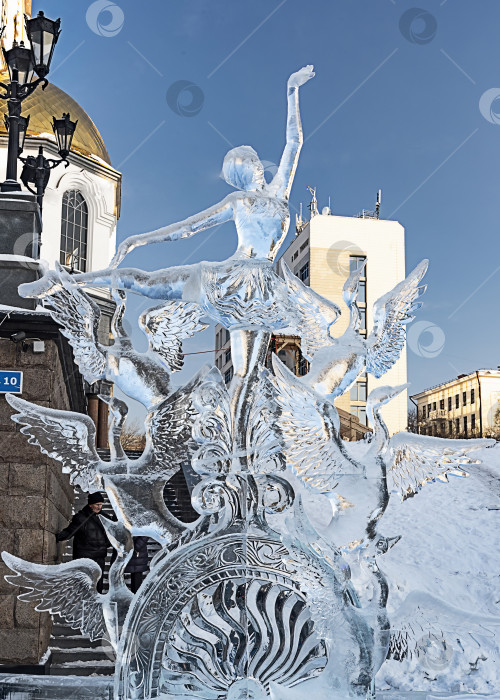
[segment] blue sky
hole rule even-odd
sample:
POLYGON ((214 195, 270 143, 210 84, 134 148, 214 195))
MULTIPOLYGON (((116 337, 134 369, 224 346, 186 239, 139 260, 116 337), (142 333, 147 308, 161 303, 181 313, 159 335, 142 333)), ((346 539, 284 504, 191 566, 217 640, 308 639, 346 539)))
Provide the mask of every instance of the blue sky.
MULTIPOLYGON (((301 90, 301 104, 305 141, 291 198, 292 209, 309 201, 306 185, 317 186, 320 207, 326 205, 331 195, 333 213, 352 216, 363 208, 373 208, 376 191, 383 188, 382 218, 398 219, 406 229, 407 270, 425 257, 430 259, 425 302, 409 344, 408 365, 412 393, 467 371, 500 365, 500 329, 498 307, 500 275, 498 195, 500 175, 500 97, 500 47, 498 39, 500 4, 497 0, 419 0, 418 9, 408 0, 254 0, 248 3, 237 0, 151 0, 90 3, 82 0, 34 0, 32 9, 63 20, 50 79, 84 106, 99 128, 115 166, 123 172, 123 202, 118 239, 177 221, 222 199, 230 190, 219 176, 224 155, 232 145, 251 144, 271 164, 279 159, 284 143, 285 86, 288 75, 305 64, 314 63, 317 76, 301 90), (166 101, 168 89, 179 97, 166 101), (180 92, 180 80, 191 86, 180 92)), ((234 251, 237 237, 229 223, 211 236, 208 231, 190 240, 140 249, 129 256, 128 264, 148 269, 203 260, 223 259, 234 251)), ((213 349, 213 335, 207 331, 186 345, 189 352, 213 349)), ((190 355, 185 366, 188 374, 211 355, 190 355)))

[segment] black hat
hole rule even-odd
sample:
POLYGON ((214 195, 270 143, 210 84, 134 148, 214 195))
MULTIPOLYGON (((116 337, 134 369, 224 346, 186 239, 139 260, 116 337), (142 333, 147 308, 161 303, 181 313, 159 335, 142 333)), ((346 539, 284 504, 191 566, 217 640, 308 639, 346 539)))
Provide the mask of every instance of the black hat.
POLYGON ((88 504, 104 503, 104 497, 102 493, 100 492, 95 492, 88 495, 88 504))

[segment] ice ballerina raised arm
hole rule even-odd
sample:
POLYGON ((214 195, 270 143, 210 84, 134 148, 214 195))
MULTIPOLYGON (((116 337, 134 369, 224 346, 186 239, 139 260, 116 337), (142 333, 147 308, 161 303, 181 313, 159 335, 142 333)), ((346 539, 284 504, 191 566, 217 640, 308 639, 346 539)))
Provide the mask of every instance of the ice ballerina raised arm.
MULTIPOLYGON (((237 147, 228 152, 224 160, 223 172, 226 182, 241 191, 229 195, 219 203, 183 221, 169 225, 148 233, 131 236, 120 244, 109 266, 114 268, 136 247, 153 243, 172 241, 182 238, 188 238, 202 231, 230 220, 235 219, 239 240, 238 250, 251 252, 251 236, 247 234, 242 216, 253 202, 244 196, 242 192, 258 192, 266 198, 271 197, 281 200, 288 200, 303 140, 303 136, 299 108, 299 87, 314 77, 313 66, 309 65, 292 74, 287 82, 287 96, 288 108, 286 138, 286 143, 277 172, 271 183, 267 184, 264 177, 264 167, 253 148, 246 146, 237 147)), ((261 220, 264 208, 259 212, 255 212, 261 220)), ((252 227, 250 234, 255 233, 258 227, 252 227)), ((271 239, 275 244, 276 238, 274 234, 271 239)), ((270 219, 268 226, 274 223, 270 219)), ((272 252, 276 255, 277 247, 272 252)))

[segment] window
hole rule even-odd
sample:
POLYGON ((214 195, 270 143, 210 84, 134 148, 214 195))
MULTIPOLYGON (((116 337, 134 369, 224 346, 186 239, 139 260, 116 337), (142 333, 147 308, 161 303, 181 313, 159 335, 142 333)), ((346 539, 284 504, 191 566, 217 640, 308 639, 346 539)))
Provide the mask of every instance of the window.
POLYGON ((471 431, 474 432, 476 428, 476 423, 475 414, 472 414, 471 417, 471 431))
POLYGON ((467 394, 465 390, 463 393, 463 405, 466 405, 467 401, 467 394))
POLYGON ((422 407, 422 418, 425 419, 426 417, 426 407, 424 404, 422 407))
POLYGON ((229 384, 233 376, 233 367, 231 367, 225 372, 224 379, 226 385, 229 384))
POLYGON ((459 395, 458 393, 455 397, 455 408, 459 408, 459 395))
POLYGON ((455 421, 455 429, 457 436, 460 432, 460 422, 459 418, 456 418, 455 421))
POLYGON ((471 397, 470 402, 471 404, 475 403, 475 389, 471 389, 471 397))
POLYGON ((468 428, 468 423, 467 416, 464 416, 463 421, 464 428, 464 432, 467 436, 468 428))
POLYGON ((83 272, 87 269, 88 218, 88 209, 85 200, 79 191, 73 190, 64 192, 62 204, 61 231, 60 256, 60 264, 72 270, 83 272))
POLYGON ((432 410, 435 411, 436 409, 436 402, 433 402, 432 406, 432 410))
POLYGON ((225 343, 229 342, 230 340, 230 331, 227 329, 225 329, 225 343))
POLYGON ((428 415, 430 415, 431 409, 431 405, 430 402, 427 406, 427 411, 428 415))
POLYGON ((351 388, 350 393, 350 397, 351 401, 361 401, 365 402, 367 399, 367 384, 366 380, 364 381, 359 381, 354 384, 351 388))
POLYGON ((362 304, 366 304, 366 281, 364 280, 359 281, 357 301, 362 304))
POLYGON ((302 252, 308 245, 308 240, 306 240, 300 247, 300 252, 302 252))
POLYGON ((453 432, 453 426, 452 421, 448 421, 448 431, 451 436, 453 432))
POLYGON ((443 399, 441 399, 439 404, 440 410, 444 410, 445 406, 445 400, 443 399))
POLYGON ((351 414, 355 416, 360 424, 365 425, 367 425, 366 414, 366 408, 362 406, 351 406, 351 414))
POLYGON ((309 262, 308 262, 301 268, 300 268, 298 276, 301 281, 305 282, 309 277, 309 262))
POLYGON ((452 398, 450 397, 448 397, 448 411, 451 411, 452 409, 452 398))
POLYGON ((230 348, 226 350, 225 355, 225 362, 226 364, 231 361, 231 348, 230 348))
MULTIPOLYGON (((366 260, 366 256, 350 256, 349 263, 349 270, 351 274, 357 271, 363 264, 366 260)), ((365 275, 366 273, 366 268, 365 270, 365 275)))

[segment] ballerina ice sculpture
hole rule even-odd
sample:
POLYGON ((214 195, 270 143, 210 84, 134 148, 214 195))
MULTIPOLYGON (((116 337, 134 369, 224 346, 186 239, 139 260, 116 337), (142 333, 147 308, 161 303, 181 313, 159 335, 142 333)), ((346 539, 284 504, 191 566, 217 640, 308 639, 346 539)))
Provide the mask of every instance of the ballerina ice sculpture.
MULTIPOLYGON (((270 331, 286 327, 293 310, 285 283, 275 274, 272 264, 288 231, 290 219, 288 202, 303 140, 299 108, 299 88, 314 76, 312 66, 307 66, 290 76, 287 85, 288 113, 285 146, 277 172, 270 184, 264 179, 264 167, 253 148, 244 145, 228 151, 223 164, 224 179, 237 190, 219 203, 185 220, 148 233, 129 237, 119 247, 109 269, 97 272, 79 274, 72 277, 73 282, 80 285, 103 286, 132 291, 154 299, 180 299, 198 304, 214 320, 230 330, 234 374, 232 386, 233 422, 239 427, 235 432, 237 441, 246 431, 247 409, 251 401, 251 387, 258 365, 263 362, 270 337, 270 331), (150 273, 135 269, 113 269, 137 246, 187 238, 230 220, 234 221, 238 238, 237 250, 232 257, 221 263, 201 263, 165 269, 150 273)), ((44 298, 60 288, 57 273, 50 272, 37 282, 20 286, 20 295, 44 298)))
POLYGON ((60 269, 21 289, 22 294, 42 298, 72 344, 81 372, 91 382, 103 377, 146 406, 146 446, 141 458, 129 459, 120 442, 128 402, 110 396, 110 462, 102 461, 94 446, 95 429, 87 416, 37 406, 12 395, 7 399, 17 412, 14 418, 31 442, 60 462, 75 484, 88 491, 103 483, 118 518, 117 532, 152 536, 162 545, 138 594, 131 598, 123 588, 121 574, 130 549, 125 535, 108 599, 97 598, 94 589, 96 570, 83 560, 70 565, 40 566, 3 554, 7 565, 19 575, 10 582, 33 591, 27 596, 94 636, 109 636, 117 650, 114 700, 184 699, 223 700, 280 700, 284 697, 374 698, 374 677, 394 643, 411 645, 399 615, 398 630, 392 630, 386 607, 391 588, 377 560, 401 538, 381 535, 379 528, 394 489, 405 499, 433 480, 443 478, 469 461, 469 452, 490 445, 491 441, 446 441, 403 433, 390 437, 378 409, 405 387, 383 387, 371 392, 367 410, 374 429, 372 437, 356 448, 342 440, 333 399, 345 392, 363 370, 380 378, 399 358, 404 342, 404 329, 419 304, 426 261, 374 305, 374 329, 366 340, 359 335, 356 301, 359 272, 348 279, 343 294, 352 318, 345 335, 334 339, 330 332, 340 309, 297 281, 286 269, 283 281, 271 266, 289 226, 288 200, 302 142, 298 100, 299 87, 313 76, 311 66, 294 73, 288 81, 287 143, 275 179, 266 185, 262 164, 249 146, 231 150, 224 162, 225 178, 239 190, 213 207, 182 222, 124 241, 109 270, 70 276, 60 269), (227 261, 148 271, 115 268, 135 246, 189 237, 232 218, 239 237, 237 252, 227 261), (206 367, 173 393, 169 373, 179 367, 182 339, 201 329, 203 313, 230 329, 235 378, 227 388, 217 368, 206 367), (263 366, 271 331, 294 327, 312 364, 309 375, 298 379, 274 356, 274 376, 263 366), (189 526, 173 517, 161 498, 165 482, 188 461, 198 477, 190 498, 199 518, 189 526), (125 293, 132 291, 165 303, 141 316, 140 323, 151 341, 148 353, 137 353, 124 329, 125 293), (89 285, 108 286, 118 303, 112 327, 115 343, 110 349, 98 345, 96 331, 98 311, 82 288, 89 285), (311 494, 319 511, 326 494, 332 509, 331 522, 319 531, 304 506, 306 494, 311 494), (360 565, 370 584, 370 597, 355 575, 360 565), (78 580, 88 606, 74 601, 78 580), (55 595, 63 574, 68 585, 55 595))

